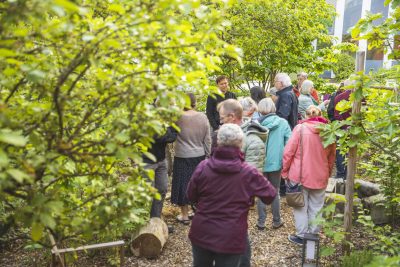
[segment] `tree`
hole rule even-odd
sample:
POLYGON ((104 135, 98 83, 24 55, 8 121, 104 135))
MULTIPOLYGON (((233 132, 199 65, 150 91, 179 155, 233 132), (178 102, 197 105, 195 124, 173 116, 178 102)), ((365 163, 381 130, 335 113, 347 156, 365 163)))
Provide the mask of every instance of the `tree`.
POLYGON ((204 93, 209 90, 207 72, 217 70, 221 55, 238 56, 235 48, 219 39, 215 31, 223 30, 221 13, 229 6, 225 1, 209 1, 207 6, 198 1, 163 0, 159 1, 112 1, 20 0, 0 2, 0 106, 2 111, 0 118, 0 208, 3 212, 0 218, 0 237, 15 227, 29 227, 32 240, 44 243, 43 235, 46 229, 53 234, 58 242, 93 236, 110 238, 121 233, 133 224, 142 223, 146 213, 146 206, 157 193, 142 176, 154 174, 144 172, 141 156, 147 151, 155 134, 162 134, 166 126, 173 124, 187 100, 178 86, 189 87, 204 93), (156 97, 160 100, 157 108, 151 104, 156 97))
POLYGON ((224 40, 243 49, 243 68, 232 58, 224 58, 222 70, 227 71, 236 85, 251 81, 258 81, 262 87, 272 80, 277 72, 293 72, 303 69, 308 71, 321 72, 329 66, 325 56, 331 49, 327 48, 315 51, 312 41, 317 40, 326 43, 332 44, 332 37, 328 35, 328 26, 332 23, 334 16, 334 7, 321 0, 304 1, 282 0, 275 1, 269 0, 263 1, 239 2, 230 9, 227 18, 231 24, 230 30, 221 34, 224 40))

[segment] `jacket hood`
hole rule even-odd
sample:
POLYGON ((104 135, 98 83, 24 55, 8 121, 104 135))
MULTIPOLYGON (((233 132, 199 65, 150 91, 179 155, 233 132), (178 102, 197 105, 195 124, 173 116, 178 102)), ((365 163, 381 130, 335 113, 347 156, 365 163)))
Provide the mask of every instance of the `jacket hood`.
POLYGON ((325 119, 321 117, 317 117, 310 119, 301 121, 300 123, 305 125, 311 132, 315 134, 319 134, 321 130, 316 127, 317 126, 321 124, 326 124, 328 121, 325 119), (318 118, 320 119, 317 119, 318 118))
POLYGON ((249 118, 245 117, 244 119, 243 117, 243 122, 241 126, 242 129, 246 136, 253 134, 254 134, 260 137, 263 141, 264 143, 267 139, 269 130, 268 129, 268 128, 262 126, 258 121, 254 121, 249 118))
POLYGON ((281 118, 274 113, 269 113, 271 114, 266 115, 262 117, 261 117, 259 121, 260 121, 261 125, 268 129, 270 131, 275 129, 280 126, 279 125, 281 118))
POLYGON ((240 148, 234 147, 222 146, 220 147, 216 147, 213 151, 212 155, 209 161, 209 167, 216 172, 223 173, 236 173, 241 171, 242 165, 244 161, 244 156, 240 148))

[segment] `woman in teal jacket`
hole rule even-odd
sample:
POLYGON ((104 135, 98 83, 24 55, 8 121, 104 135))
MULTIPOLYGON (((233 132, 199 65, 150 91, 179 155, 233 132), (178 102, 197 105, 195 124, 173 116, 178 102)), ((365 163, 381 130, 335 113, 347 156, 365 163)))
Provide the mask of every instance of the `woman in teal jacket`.
MULTIPOLYGON (((258 119, 261 125, 269 129, 269 135, 266 144, 266 156, 263 171, 264 175, 278 191, 280 185, 282 164, 283 150, 291 135, 291 129, 287 121, 275 114, 276 110, 275 104, 271 98, 264 98, 258 103, 258 109, 262 116, 258 119)), ((272 203, 272 207, 273 223, 272 227, 276 229, 284 225, 280 215, 280 202, 279 193, 277 195, 272 203)), ((265 229, 266 213, 266 205, 260 201, 257 202, 258 218, 257 226, 259 230, 265 229)))

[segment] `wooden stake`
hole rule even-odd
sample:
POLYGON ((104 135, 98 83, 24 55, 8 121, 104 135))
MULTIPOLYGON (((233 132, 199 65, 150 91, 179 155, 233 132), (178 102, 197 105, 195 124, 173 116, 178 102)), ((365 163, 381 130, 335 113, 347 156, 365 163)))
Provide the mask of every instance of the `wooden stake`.
MULTIPOLYGON (((343 250, 347 256, 350 252, 350 247, 352 224, 353 198, 354 198, 354 183, 357 166, 357 144, 353 147, 349 148, 348 158, 345 199, 346 198, 344 217, 344 221, 345 239, 343 245, 343 250)), ((361 99, 357 100, 356 98, 352 105, 352 125, 356 126, 360 124, 361 114, 361 99)), ((356 72, 364 72, 365 52, 357 52, 356 72)), ((351 134, 350 135, 350 140, 355 141, 357 137, 351 134)), ((361 90, 363 84, 361 84, 359 88, 356 88, 356 90, 361 90)))

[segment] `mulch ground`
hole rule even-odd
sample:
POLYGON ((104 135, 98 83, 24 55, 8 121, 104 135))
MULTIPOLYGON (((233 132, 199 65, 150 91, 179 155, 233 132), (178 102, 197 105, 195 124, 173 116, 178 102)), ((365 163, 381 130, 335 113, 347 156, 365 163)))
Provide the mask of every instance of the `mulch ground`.
MULTIPOLYGON (((281 216, 285 223, 284 226, 278 229, 272 229, 272 213, 268 210, 267 226, 266 230, 261 231, 256 228, 257 213, 255 208, 251 209, 249 215, 249 230, 252 247, 252 266, 256 267, 279 266, 283 267, 300 266, 301 260, 301 247, 289 242, 287 238, 289 234, 295 233, 292 211, 283 198, 281 201, 281 216)), ((179 214, 179 208, 170 205, 168 200, 166 200, 163 212, 164 218, 167 224, 174 226, 174 232, 169 237, 160 256, 156 259, 150 260, 136 257, 127 252, 124 266, 129 267, 190 267, 192 264, 192 257, 191 246, 188 237, 189 226, 184 225, 176 221, 176 215, 179 214)), ((7 244, 8 249, 0 251, 0 266, 50 266, 50 255, 48 250, 29 250, 23 249, 23 243, 17 243, 13 244, 7 244)), ((90 254, 79 253, 76 261, 67 265, 80 267, 93 266, 112 266, 106 256, 113 252, 99 252, 90 254)), ((339 261, 340 247, 336 245, 336 251, 335 255, 321 259, 320 266, 340 266, 339 261)), ((369 238, 363 235, 360 229, 354 228, 354 232, 352 235, 352 241, 360 246, 368 244, 369 238)), ((327 246, 333 246, 330 241, 321 233, 321 244, 327 246)))

